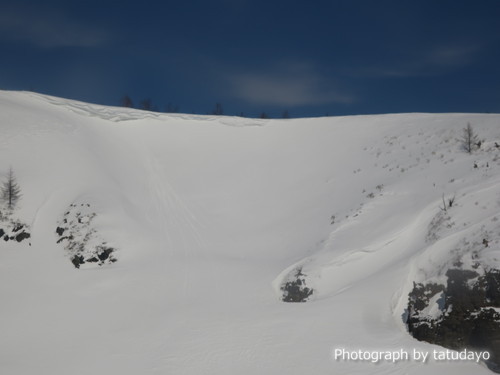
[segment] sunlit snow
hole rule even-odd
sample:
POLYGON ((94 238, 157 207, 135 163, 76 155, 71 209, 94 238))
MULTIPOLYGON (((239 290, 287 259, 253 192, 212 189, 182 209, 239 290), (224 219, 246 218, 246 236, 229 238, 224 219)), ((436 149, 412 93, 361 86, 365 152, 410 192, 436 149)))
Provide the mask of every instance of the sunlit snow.
POLYGON ((130 109, 99 106, 30 93, 0 91, 0 173, 3 178, 12 166, 23 193, 14 214, 31 226, 31 244, 0 241, 0 373, 8 375, 245 374, 491 374, 484 365, 465 361, 402 361, 396 362, 334 361, 334 349, 432 352, 442 348, 412 339, 403 321, 412 282, 442 281, 447 268, 457 261, 473 266, 472 252, 492 267, 500 267, 500 149, 500 114, 405 114, 278 120, 154 113, 130 109), (88 202, 96 216, 91 220, 100 240, 116 247, 116 263, 75 268, 55 232, 68 207, 75 202, 88 202), (307 303, 282 303, 282 284, 300 267, 308 286, 314 290, 307 303), (480 149, 469 155, 459 141, 468 122, 483 141, 480 149), (443 201, 455 196, 455 205, 443 215, 443 201), (484 237, 490 241, 487 250, 480 246, 484 237))

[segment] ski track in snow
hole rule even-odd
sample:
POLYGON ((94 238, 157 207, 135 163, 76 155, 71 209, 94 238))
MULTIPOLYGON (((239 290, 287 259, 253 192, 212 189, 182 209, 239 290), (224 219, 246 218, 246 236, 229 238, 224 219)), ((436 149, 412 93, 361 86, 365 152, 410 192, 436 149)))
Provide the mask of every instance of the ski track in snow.
POLYGON ((149 178, 149 188, 151 193, 150 208, 147 210, 156 213, 149 219, 153 225, 159 225, 162 232, 169 247, 172 252, 179 252, 188 258, 196 256, 203 256, 202 249, 206 246, 201 237, 199 229, 200 224, 193 213, 171 186, 165 173, 164 169, 156 158, 152 157, 149 164, 150 169, 149 178))

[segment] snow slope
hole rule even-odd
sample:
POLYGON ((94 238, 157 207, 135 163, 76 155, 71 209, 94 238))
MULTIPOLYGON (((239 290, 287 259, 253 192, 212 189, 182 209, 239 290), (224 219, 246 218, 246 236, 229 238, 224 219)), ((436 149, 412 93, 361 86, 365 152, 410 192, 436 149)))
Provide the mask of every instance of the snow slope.
POLYGON ((500 141, 500 115, 468 114, 409 114, 277 120, 153 113, 131 109, 104 107, 31 93, 0 91, 0 172, 5 174, 12 165, 23 194, 15 214, 31 226, 31 243, 0 242, 0 373, 7 374, 282 374, 491 374, 484 365, 472 362, 402 361, 397 363, 333 360, 333 349, 430 351, 442 349, 410 338, 403 322, 408 294, 414 281, 442 280, 447 267, 458 261, 467 262, 473 250, 486 265, 499 266, 500 151, 494 145, 500 141), (89 204, 96 214, 93 224, 100 237, 116 248, 117 263, 75 269, 54 231, 70 204, 89 204), (308 303, 282 303, 280 285, 300 266, 314 292, 308 303), (468 155, 459 140, 468 121, 484 142, 480 150, 468 155), (443 198, 456 197, 456 203, 445 216, 440 210, 443 198), (485 250, 478 245, 486 236, 491 246, 485 250))

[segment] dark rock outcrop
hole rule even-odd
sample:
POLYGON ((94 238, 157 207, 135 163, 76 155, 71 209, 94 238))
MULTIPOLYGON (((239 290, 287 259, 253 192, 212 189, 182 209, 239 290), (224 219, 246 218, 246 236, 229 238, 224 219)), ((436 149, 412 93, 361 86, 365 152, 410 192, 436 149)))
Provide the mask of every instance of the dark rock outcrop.
POLYGON ((63 245, 68 254, 71 261, 76 269, 86 264, 96 264, 100 266, 106 264, 113 263, 117 260, 115 256, 116 249, 111 247, 101 240, 99 235, 93 224, 93 220, 97 214, 90 209, 90 205, 86 203, 82 204, 71 204, 56 228, 55 232, 59 237, 56 242, 63 245))
POLYGON ((306 302, 313 293, 313 289, 307 288, 305 280, 305 276, 302 272, 302 268, 299 268, 295 274, 294 279, 285 283, 281 288, 283 292, 282 300, 285 302, 306 302))
POLYGON ((22 242, 22 241, 31 237, 30 235, 31 234, 24 231, 23 231, 15 236, 15 240, 18 242, 22 242))
POLYGON ((446 274, 447 278, 446 286, 438 284, 415 284, 409 295, 407 323, 410 334, 417 339, 459 351, 465 349, 490 352, 490 359, 487 363, 488 367, 496 372, 500 372, 500 271, 495 269, 490 270, 481 275, 474 271, 458 269, 448 269, 446 274), (428 315, 431 310, 435 313, 428 315))
POLYGON ((98 253, 98 257, 101 261, 105 261, 105 260, 109 259, 110 255, 113 253, 114 249, 112 248, 106 248, 101 251, 103 252, 98 253))
POLYGON ((24 228, 24 225, 22 224, 16 224, 12 231, 13 233, 14 231, 14 233, 19 231, 24 228))
POLYGON ((13 213, 3 214, 5 213, 0 212, 0 226, 1 224, 0 233, 0 238, 7 242, 10 241, 15 241, 19 243, 31 237, 29 231, 30 229, 28 225, 21 222, 13 217, 13 213))
POLYGON ((81 265, 85 263, 85 261, 83 257, 84 256, 80 256, 76 255, 75 256, 71 258, 71 261, 76 268, 80 268, 80 264, 81 265))

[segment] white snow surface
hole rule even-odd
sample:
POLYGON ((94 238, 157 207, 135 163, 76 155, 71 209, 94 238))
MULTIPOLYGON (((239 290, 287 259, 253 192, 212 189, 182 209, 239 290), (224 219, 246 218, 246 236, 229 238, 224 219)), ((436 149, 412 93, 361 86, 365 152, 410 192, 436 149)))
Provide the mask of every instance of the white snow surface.
POLYGON ((0 172, 3 179, 12 165, 23 194, 15 214, 32 228, 31 244, 0 241, 0 373, 8 375, 159 374, 482 374, 492 373, 483 365, 472 362, 403 361, 399 362, 334 361, 333 349, 430 351, 442 348, 412 339, 403 322, 409 292, 414 282, 445 281, 445 270, 460 261, 465 267, 499 267, 500 149, 500 114, 404 114, 276 120, 157 113, 89 104, 32 93, 0 91, 0 172), (54 230, 72 202, 85 202, 95 209, 93 224, 100 236, 117 248, 117 263, 82 269, 74 269, 54 230), (313 295, 307 303, 285 303, 280 300, 282 282, 300 266, 313 295), (481 148, 470 155, 463 150, 460 137, 468 122, 483 141, 481 148), (441 210, 443 199, 457 197, 446 213, 441 210), (490 242, 487 248, 481 243, 484 237, 490 242))

